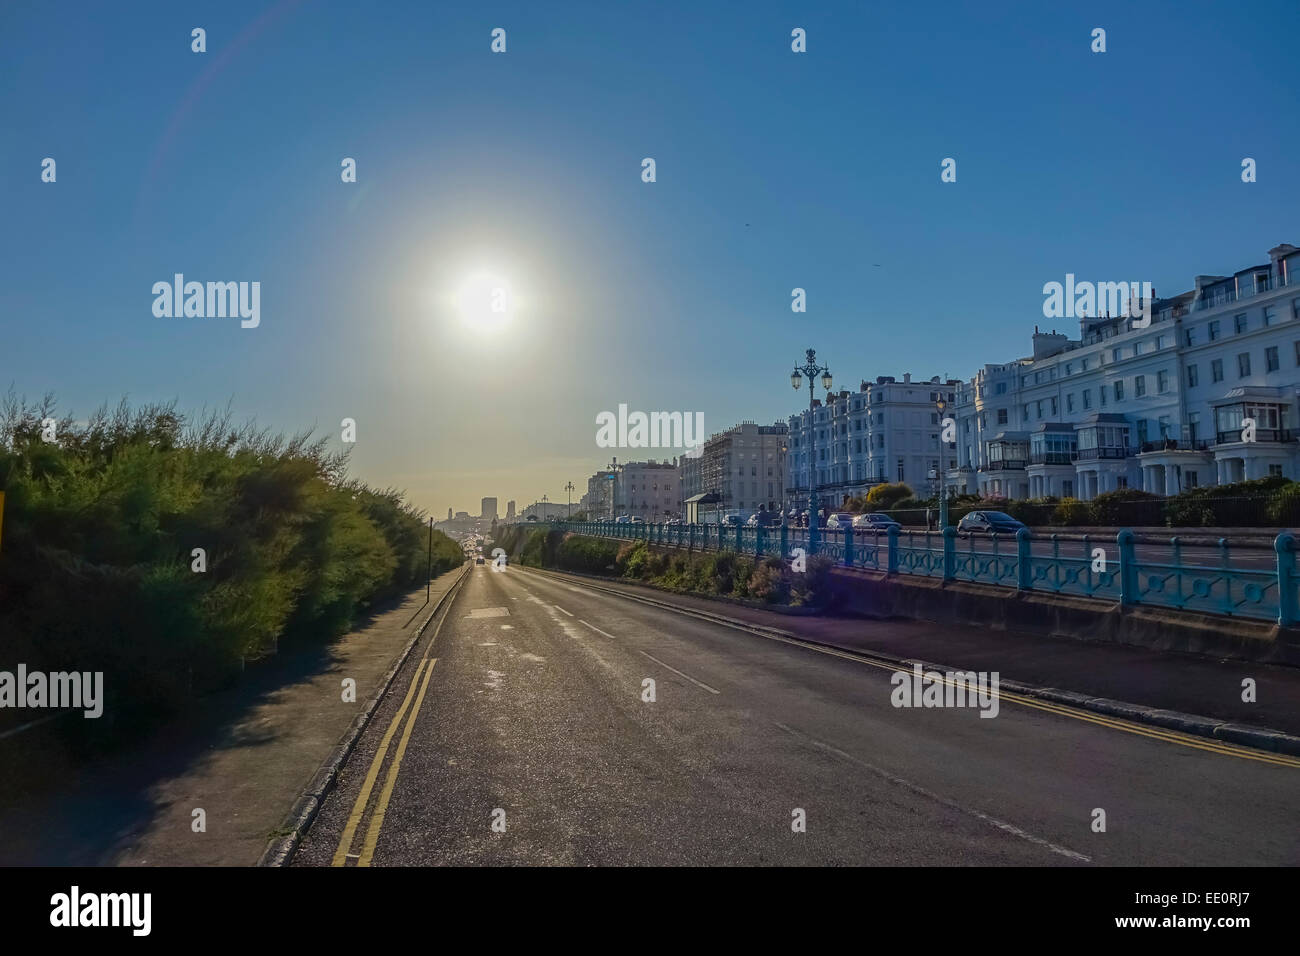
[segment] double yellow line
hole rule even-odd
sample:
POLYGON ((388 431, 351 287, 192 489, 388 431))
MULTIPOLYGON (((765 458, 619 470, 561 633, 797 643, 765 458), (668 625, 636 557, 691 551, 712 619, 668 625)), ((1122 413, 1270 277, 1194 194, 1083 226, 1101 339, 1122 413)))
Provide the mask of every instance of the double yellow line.
POLYGON ((463 575, 448 593, 447 609, 438 623, 408 688, 405 698, 389 725, 371 763, 359 794, 351 811, 332 861, 332 866, 345 867, 349 858, 355 856, 357 866, 370 866, 397 777, 437 659, 429 656, 443 624, 449 614, 453 593, 464 579, 463 575), (350 852, 390 746, 409 709, 410 711, 367 828, 359 855, 350 852))
MULTIPOLYGON (((1042 699, 1000 689, 993 695, 1000 700, 1117 730, 1203 751, 1280 766, 1300 768, 1300 758, 1284 754, 1262 751, 1208 738, 1083 710, 1042 699)), ((814 648, 822 652, 852 660, 886 671, 909 673, 898 666, 827 648, 814 648)), ((956 687, 959 683, 948 680, 945 675, 942 679, 943 684, 956 687)))

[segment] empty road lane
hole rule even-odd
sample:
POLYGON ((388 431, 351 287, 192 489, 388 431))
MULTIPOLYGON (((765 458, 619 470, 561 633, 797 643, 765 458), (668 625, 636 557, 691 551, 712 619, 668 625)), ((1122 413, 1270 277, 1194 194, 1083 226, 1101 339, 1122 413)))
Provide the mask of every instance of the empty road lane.
MULTIPOLYGON (((515 567, 499 572, 475 566, 439 626, 431 626, 400 672, 295 857, 295 865, 562 864, 1001 864, 1300 864, 1300 837, 1293 811, 1300 793, 1300 761, 1163 736, 1157 728, 1125 728, 1097 715, 1073 716, 1002 699, 993 719, 972 708, 893 707, 890 671, 850 655, 773 640, 589 588, 583 582, 515 567)), ((1001 673, 1014 679, 1014 660, 1001 673)))

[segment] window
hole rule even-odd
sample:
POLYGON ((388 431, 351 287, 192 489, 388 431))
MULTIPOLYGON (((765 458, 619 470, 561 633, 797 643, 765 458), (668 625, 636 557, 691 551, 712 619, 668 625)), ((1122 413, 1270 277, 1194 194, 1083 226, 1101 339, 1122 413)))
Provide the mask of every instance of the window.
POLYGON ((1066 363, 1065 368, 1065 375, 1071 375, 1073 372, 1072 363, 1066 363))
MULTIPOLYGON (((1089 366, 1088 359, 1081 359, 1081 371, 1087 371, 1089 366)), ((1300 300, 1296 301, 1300 302, 1300 300)))
POLYGON ((1293 318, 1300 319, 1300 298, 1292 299, 1293 318))
MULTIPOLYGON (((1145 395, 1146 391, 1145 376, 1143 375, 1136 376, 1134 381, 1135 387, 1135 397, 1141 397, 1145 395)), ((1117 400, 1122 398, 1122 393, 1117 395, 1117 400)))
POLYGON ((1200 413, 1193 412, 1188 414, 1188 438, 1190 442, 1194 444, 1198 439, 1198 433, 1200 418, 1200 413))
POLYGON ((1058 401, 1056 397, 1050 397, 1051 413, 1052 417, 1058 414, 1058 401))
POLYGON ((1283 474, 1282 465, 1278 464, 1269 464, 1269 475, 1272 477, 1282 477, 1283 474))
POLYGON ((1043 400, 1036 400, 1036 416, 1040 421, 1043 417, 1043 400))
POLYGON ((1112 351, 1112 358, 1114 362, 1119 362, 1122 358, 1122 348, 1114 348, 1112 351))
POLYGON ((1116 380, 1113 385, 1114 391, 1114 396, 1116 403, 1124 400, 1124 384, 1123 380, 1116 380))
POLYGON ((1217 340, 1220 335, 1220 320, 1212 320, 1208 326, 1208 339, 1212 342, 1217 340))
POLYGON ((1142 353, 1143 342, 1134 342, 1134 355, 1136 356, 1142 353))
POLYGON ((1100 407, 1105 407, 1107 403, 1107 393, 1104 385, 1098 388, 1099 404, 1100 407))
POLYGON ((1266 371, 1269 372, 1277 371, 1280 366, 1277 346, 1272 346, 1265 349, 1266 363, 1266 371))
POLYGON ((1004 408, 997 409, 997 424, 1002 425, 1008 424, 1008 411, 1004 408))
POLYGON ((1212 382, 1215 383, 1222 381, 1224 377, 1223 368, 1223 364, 1221 359, 1214 359, 1211 363, 1211 372, 1212 382))
POLYGON ((995 389, 995 394, 1001 395, 1006 393, 1007 387, 1006 382, 998 382, 995 389))
POLYGON ((1160 350, 1166 347, 1166 336, 1162 334, 1157 336, 1156 340, 1155 345, 1156 350, 1160 350))
POLYGON ((897 460, 897 480, 900 482, 904 481, 904 459, 900 457, 897 460))
POLYGON ((1241 334, 1245 332, 1247 328, 1247 314, 1243 313, 1241 314, 1237 314, 1234 318, 1234 326, 1236 334, 1241 334))
POLYGON ((1157 393, 1164 393, 1168 391, 1168 372, 1165 370, 1159 370, 1157 373, 1157 393))
POLYGON ((1069 392, 1066 396, 1066 408, 1067 412, 1074 412, 1074 394, 1069 392))
POLYGON ((1192 347, 1195 343, 1194 330, 1188 327, 1185 331, 1185 345, 1188 347, 1192 347))
POLYGON ((1091 392, 1088 388, 1082 391, 1082 406, 1085 410, 1091 408, 1091 392))
POLYGON ((1246 377, 1251 374, 1250 354, 1248 353, 1241 353, 1237 356, 1239 373, 1239 378, 1246 377))
MULTIPOLYGON (((1187 384, 1189 388, 1197 387, 1198 382, 1198 366, 1194 364, 1187 365, 1187 384)), ((1300 340, 1297 343, 1297 364, 1300 365, 1300 340)))
POLYGON ((1263 324, 1266 328, 1272 325, 1276 322, 1277 311, 1275 306, 1266 306, 1263 311, 1263 324))

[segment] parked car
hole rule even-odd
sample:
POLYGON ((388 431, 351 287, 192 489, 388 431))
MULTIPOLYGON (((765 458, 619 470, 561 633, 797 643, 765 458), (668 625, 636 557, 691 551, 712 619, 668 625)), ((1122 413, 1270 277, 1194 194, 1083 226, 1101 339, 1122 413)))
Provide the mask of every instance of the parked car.
POLYGON ((958 531, 992 533, 1011 535, 1026 527, 1023 523, 1000 511, 972 511, 961 518, 958 524, 958 531))
POLYGON ((838 513, 833 512, 825 519, 824 528, 829 531, 843 530, 852 526, 854 515, 842 512, 838 513))
POLYGON ((854 528, 869 531, 887 531, 892 527, 901 529, 901 524, 884 513, 867 513, 855 516, 852 523, 854 528))
POLYGON ((475 561, 476 565, 481 565, 485 564, 485 560, 483 555, 477 556, 475 561))
POLYGON ((630 516, 626 515, 621 515, 614 519, 616 524, 630 523, 630 516))
POLYGON ((720 523, 724 526, 728 526, 732 527, 744 525, 744 520, 738 515, 724 515, 720 523))
POLYGON ((631 516, 628 523, 635 524, 644 524, 646 523, 644 518, 639 516, 631 516))

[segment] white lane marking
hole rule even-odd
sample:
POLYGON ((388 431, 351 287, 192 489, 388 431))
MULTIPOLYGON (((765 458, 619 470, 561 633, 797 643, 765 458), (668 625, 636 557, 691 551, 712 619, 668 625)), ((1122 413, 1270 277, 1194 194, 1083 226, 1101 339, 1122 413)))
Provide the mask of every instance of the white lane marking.
POLYGON ((505 630, 509 630, 513 629, 513 625, 500 625, 500 629, 505 630))
POLYGON ((782 723, 774 721, 775 725, 796 737, 801 738, 810 744, 863 768, 892 783, 947 807, 974 817, 1016 837, 1071 859, 1092 863, 1091 858, 1029 833, 1011 824, 969 807, 964 806, 850 754, 838 748, 802 733, 782 723))
POLYGON ((644 651, 639 651, 646 657, 678 675, 690 681, 700 687, 716 695, 721 692, 704 683, 674 668, 644 651))
POLYGON ((573 614, 562 607, 558 605, 554 605, 555 608, 570 617, 574 617, 573 614))
POLYGON ((615 636, 581 619, 577 619, 589 628, 597 632, 610 639, 617 640, 615 636))
POLYGON ((583 592, 578 588, 570 586, 566 586, 568 590, 577 593, 582 594, 583 592))

